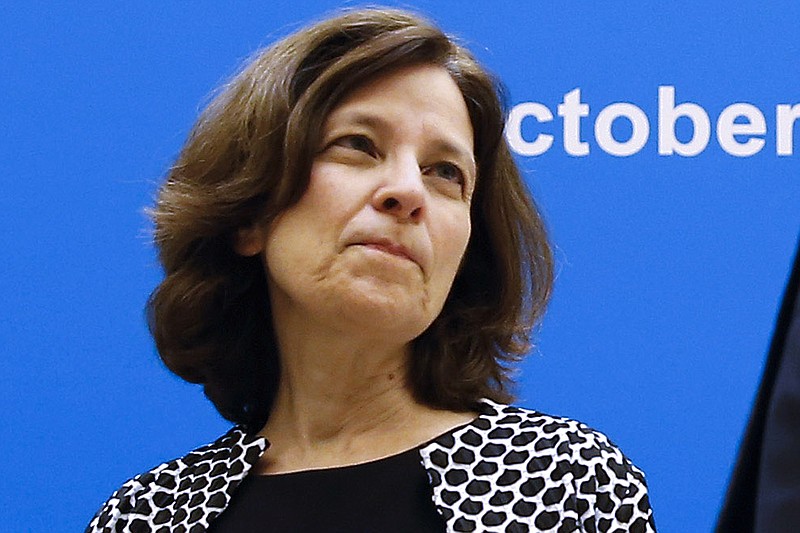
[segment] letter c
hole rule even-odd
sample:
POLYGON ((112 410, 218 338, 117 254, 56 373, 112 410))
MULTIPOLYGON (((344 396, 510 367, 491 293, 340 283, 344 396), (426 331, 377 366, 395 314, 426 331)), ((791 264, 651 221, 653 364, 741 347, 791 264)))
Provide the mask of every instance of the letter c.
POLYGON ((509 114, 506 126, 506 137, 510 147, 517 154, 524 156, 537 156, 543 154, 552 146, 554 138, 552 135, 541 133, 538 134, 535 140, 530 141, 525 140, 522 135, 522 123, 525 118, 530 117, 534 117, 540 123, 553 121, 553 114, 545 105, 535 102, 523 102, 513 107, 509 114))

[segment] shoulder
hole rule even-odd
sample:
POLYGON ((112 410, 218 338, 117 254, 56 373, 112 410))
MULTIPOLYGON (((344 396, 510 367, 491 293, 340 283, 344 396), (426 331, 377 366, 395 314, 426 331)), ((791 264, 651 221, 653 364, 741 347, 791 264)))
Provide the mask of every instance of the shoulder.
POLYGON ((509 527, 513 522, 546 530, 562 524, 601 531, 620 527, 627 531, 649 531, 654 530, 644 474, 606 436, 575 420, 552 416, 528 409, 498 404, 484 399, 480 416, 471 423, 442 436, 423 448, 421 454, 434 487, 434 493, 446 507, 457 509, 451 518, 469 521, 494 520, 503 515, 509 527), (470 518, 464 509, 475 511, 476 515, 470 518))
POLYGON ((238 426, 213 442, 190 452, 184 456, 161 464, 147 472, 137 475, 122 485, 105 503, 96 514, 87 528, 86 532, 157 530, 152 526, 160 526, 165 531, 173 531, 177 526, 193 523, 205 524, 226 506, 235 488, 259 458, 268 445, 265 439, 248 435, 238 426), (184 509, 193 508, 190 514, 184 509))

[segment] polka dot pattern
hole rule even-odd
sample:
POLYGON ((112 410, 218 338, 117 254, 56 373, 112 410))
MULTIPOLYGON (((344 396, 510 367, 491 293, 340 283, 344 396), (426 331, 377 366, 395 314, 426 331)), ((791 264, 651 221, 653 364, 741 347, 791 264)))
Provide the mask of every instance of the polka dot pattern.
POLYGON ((215 442, 194 451, 180 459, 165 463, 126 482, 103 506, 88 526, 86 532, 142 533, 146 532, 169 533, 195 533, 207 530, 211 522, 228 505, 236 488, 267 447, 267 442, 264 438, 247 436, 240 428, 234 428, 215 442))
POLYGON ((447 521, 448 531, 459 532, 625 532, 651 532, 655 530, 643 474, 603 435, 574 420, 549 416, 537 412, 483 401, 483 414, 472 423, 436 440, 420 451, 431 481, 435 503, 447 521))
MULTIPOLYGON (((603 435, 578 422, 483 400, 481 415, 469 424, 441 436, 420 449, 420 459, 429 476, 435 505, 445 520, 448 532, 527 532, 531 531, 566 532, 655 532, 643 474, 603 435)), ((179 459, 165 463, 126 482, 100 509, 87 528, 87 533, 159 532, 195 533, 206 531, 212 522, 229 504, 237 487, 269 445, 265 438, 246 434, 241 428, 234 428, 218 440, 179 459)))

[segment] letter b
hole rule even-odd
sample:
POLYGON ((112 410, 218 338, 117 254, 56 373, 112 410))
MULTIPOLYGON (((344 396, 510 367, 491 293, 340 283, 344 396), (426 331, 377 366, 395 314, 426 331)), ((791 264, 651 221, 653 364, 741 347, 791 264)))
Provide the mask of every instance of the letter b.
POLYGON ((671 155, 676 153, 682 156, 696 156, 706 148, 710 138, 710 121, 708 115, 703 108, 696 104, 688 102, 675 106, 675 88, 671 86, 659 86, 659 93, 658 151, 660 155, 671 155), (675 126, 677 119, 682 116, 688 117, 693 122, 693 135, 689 142, 683 143, 675 137, 675 126))

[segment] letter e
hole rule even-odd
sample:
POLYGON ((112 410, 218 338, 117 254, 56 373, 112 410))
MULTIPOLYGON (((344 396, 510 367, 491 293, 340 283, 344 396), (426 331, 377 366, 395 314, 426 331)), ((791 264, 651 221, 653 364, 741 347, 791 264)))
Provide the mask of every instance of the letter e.
POLYGON ((764 139, 754 138, 752 136, 759 135, 763 136, 766 132, 766 124, 764 116, 758 108, 748 103, 734 103, 724 109, 717 120, 717 139, 722 149, 731 155, 739 157, 751 156, 759 152, 763 147, 765 143, 764 139), (737 142, 735 135, 747 135, 752 137, 744 142, 737 142), (748 123, 737 123, 733 121, 740 116, 748 119, 748 123))

